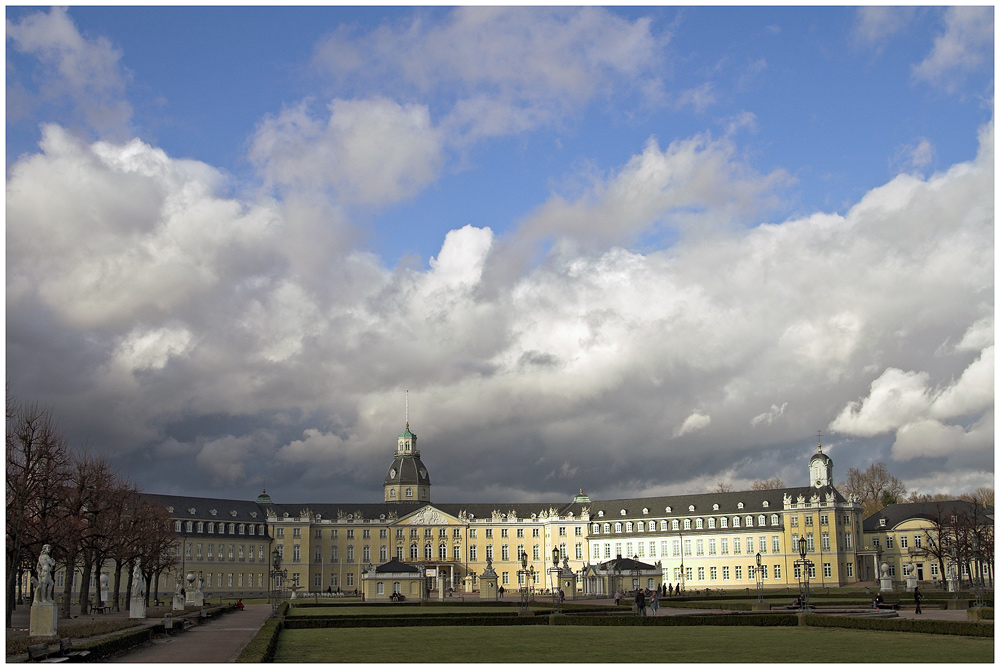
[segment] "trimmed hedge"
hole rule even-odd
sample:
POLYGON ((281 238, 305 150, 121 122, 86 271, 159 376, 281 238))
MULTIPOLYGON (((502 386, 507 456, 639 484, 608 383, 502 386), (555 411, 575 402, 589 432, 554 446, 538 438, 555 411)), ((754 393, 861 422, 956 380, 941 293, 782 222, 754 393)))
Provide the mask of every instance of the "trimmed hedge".
POLYGON ((160 624, 129 631, 123 634, 99 640, 74 644, 74 649, 81 650, 90 650, 88 661, 93 661, 130 650, 141 644, 151 640, 154 634, 158 635, 166 633, 163 624, 160 624))
POLYGON ((762 627, 779 626, 798 626, 798 616, 794 614, 733 615, 722 614, 646 617, 632 615, 626 616, 551 616, 552 625, 605 626, 756 626, 762 627))
POLYGON ((803 616, 805 626, 845 628, 882 631, 893 631, 983 637, 994 637, 994 626, 974 622, 931 620, 920 620, 893 618, 869 618, 815 614, 803 616))
POLYGON ((539 615, 521 617, 514 615, 491 615, 487 614, 471 615, 466 614, 459 616, 430 615, 408 616, 354 616, 285 618, 284 629, 352 628, 443 626, 498 626, 543 625, 548 624, 549 616, 539 615))
POLYGON ((255 636, 242 651, 236 661, 240 663, 264 663, 273 661, 279 635, 284 626, 282 619, 268 619, 255 636))

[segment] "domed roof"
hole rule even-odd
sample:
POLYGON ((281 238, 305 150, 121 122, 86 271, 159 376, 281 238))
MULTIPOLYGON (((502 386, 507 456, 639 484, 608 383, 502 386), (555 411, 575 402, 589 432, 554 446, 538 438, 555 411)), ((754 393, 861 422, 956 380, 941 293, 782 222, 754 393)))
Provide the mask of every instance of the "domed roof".
POLYGON ((390 466, 383 485, 430 485, 428 472, 417 455, 397 455, 390 466))

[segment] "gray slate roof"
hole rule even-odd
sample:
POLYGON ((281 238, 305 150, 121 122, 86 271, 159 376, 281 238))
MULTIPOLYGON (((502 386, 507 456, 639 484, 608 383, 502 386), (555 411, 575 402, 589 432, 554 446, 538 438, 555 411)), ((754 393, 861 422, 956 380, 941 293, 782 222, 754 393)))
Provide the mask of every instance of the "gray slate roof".
MULTIPOLYGON (((971 515, 976 506, 974 503, 962 500, 945 500, 941 501, 906 503, 890 505, 877 512, 863 521, 863 532, 874 532, 890 530, 910 519, 923 519, 933 521, 940 519, 946 521, 953 515, 971 515), (884 525, 880 522, 885 519, 884 525)), ((992 523, 994 512, 993 507, 986 507, 982 517, 992 523)))

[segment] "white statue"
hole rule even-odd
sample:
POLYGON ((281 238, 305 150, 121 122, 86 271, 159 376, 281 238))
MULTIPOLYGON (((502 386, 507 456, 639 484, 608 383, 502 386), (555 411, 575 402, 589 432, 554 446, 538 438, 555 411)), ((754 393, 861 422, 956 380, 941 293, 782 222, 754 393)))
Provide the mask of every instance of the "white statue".
POLYGON ((136 558, 133 571, 133 582, 132 597, 145 598, 145 581, 140 564, 140 559, 136 558))
POLYGON ((53 597, 54 583, 52 577, 52 570, 55 565, 55 561, 50 555, 50 544, 44 544, 36 566, 38 574, 34 603, 53 602, 53 597))

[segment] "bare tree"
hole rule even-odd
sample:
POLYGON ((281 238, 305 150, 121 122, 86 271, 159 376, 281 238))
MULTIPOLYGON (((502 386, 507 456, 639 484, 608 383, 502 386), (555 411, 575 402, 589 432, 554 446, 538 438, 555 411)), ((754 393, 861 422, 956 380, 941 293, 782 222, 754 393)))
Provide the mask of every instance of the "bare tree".
POLYGON ((62 499, 65 483, 67 479, 69 459, 63 437, 57 432, 51 411, 35 404, 25 405, 15 399, 8 388, 7 396, 6 467, 6 568, 7 588, 6 625, 10 628, 16 599, 14 590, 18 573, 25 569, 34 569, 33 558, 45 543, 57 545, 56 537, 65 514, 62 499))
POLYGON ((775 476, 774 478, 765 480, 759 479, 753 481, 749 489, 755 491, 781 489, 786 487, 783 481, 780 477, 775 476))
POLYGON ((856 468, 850 468, 847 475, 847 479, 838 486, 842 493, 855 496, 861 504, 863 517, 867 518, 886 506, 902 501, 906 491, 905 485, 897 478, 889 473, 888 468, 884 462, 875 462, 862 472, 856 468))
POLYGON ((733 492, 734 489, 731 483, 725 482, 716 482, 716 487, 712 492, 722 493, 733 492))
POLYGON ((989 487, 980 487, 973 492, 960 495, 958 499, 966 500, 985 507, 986 506, 990 507, 994 506, 994 489, 989 487))

